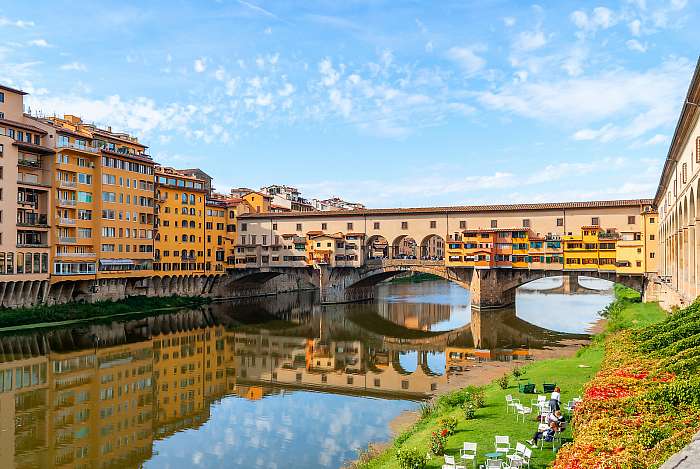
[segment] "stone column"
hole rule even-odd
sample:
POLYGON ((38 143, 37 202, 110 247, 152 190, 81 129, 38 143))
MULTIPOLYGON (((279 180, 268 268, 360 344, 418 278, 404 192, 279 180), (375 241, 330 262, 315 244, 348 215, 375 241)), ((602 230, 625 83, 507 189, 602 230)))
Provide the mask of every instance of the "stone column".
POLYGON ((503 270, 495 269, 475 269, 470 285, 470 294, 472 306, 478 308, 496 308, 506 306, 515 302, 515 288, 507 288, 505 275, 503 270))

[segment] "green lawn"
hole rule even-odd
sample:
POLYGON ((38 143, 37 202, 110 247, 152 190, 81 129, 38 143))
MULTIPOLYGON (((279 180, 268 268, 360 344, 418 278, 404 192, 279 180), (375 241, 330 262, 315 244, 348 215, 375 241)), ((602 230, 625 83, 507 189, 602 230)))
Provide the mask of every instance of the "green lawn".
MULTIPOLYGON (((455 434, 448 438, 446 454, 458 455, 463 442, 475 442, 478 446, 477 465, 485 462, 485 454, 494 451, 494 435, 509 435, 512 447, 517 442, 524 442, 531 438, 537 427, 537 421, 529 420, 516 422, 515 415, 506 412, 505 395, 510 394, 521 399, 521 403, 528 406, 534 395, 520 395, 513 379, 508 390, 502 390, 495 382, 485 387, 486 407, 477 410, 475 420, 464 420, 461 408, 436 411, 431 417, 422 419, 412 428, 406 431, 411 435, 400 446, 406 448, 416 447, 423 453, 428 453, 430 434, 438 429, 438 419, 447 416, 455 416, 459 423, 455 434)), ((525 373, 522 378, 527 378, 541 389, 542 382, 554 382, 562 388, 562 403, 565 404, 574 397, 581 395, 584 384, 592 378, 599 369, 604 355, 604 334, 589 346, 580 350, 575 357, 532 362, 522 368, 525 373)), ((609 317, 608 328, 616 330, 623 328, 637 328, 662 320, 666 314, 654 303, 638 303, 638 296, 624 288, 616 288, 618 308, 609 317)), ((386 468, 399 468, 396 458, 396 444, 375 458, 358 466, 365 469, 386 468)), ((544 450, 534 449, 530 468, 546 468, 553 460, 555 455, 550 446, 546 445, 544 450)), ((426 468, 440 468, 444 461, 442 456, 433 456, 426 468)), ((567 429, 564 435, 564 441, 571 440, 571 430, 567 429)))

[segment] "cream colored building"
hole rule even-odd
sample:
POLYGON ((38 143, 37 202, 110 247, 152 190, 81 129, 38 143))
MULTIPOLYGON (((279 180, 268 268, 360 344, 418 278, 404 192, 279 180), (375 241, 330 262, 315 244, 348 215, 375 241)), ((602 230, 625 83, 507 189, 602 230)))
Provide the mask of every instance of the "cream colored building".
POLYGON ((679 118, 663 169, 659 186, 654 201, 659 213, 659 245, 658 265, 660 280, 659 298, 663 306, 667 307, 686 304, 694 300, 700 293, 700 270, 697 265, 700 254, 700 240, 696 230, 698 223, 698 207, 700 200, 700 61, 691 80, 687 95, 682 104, 679 118))

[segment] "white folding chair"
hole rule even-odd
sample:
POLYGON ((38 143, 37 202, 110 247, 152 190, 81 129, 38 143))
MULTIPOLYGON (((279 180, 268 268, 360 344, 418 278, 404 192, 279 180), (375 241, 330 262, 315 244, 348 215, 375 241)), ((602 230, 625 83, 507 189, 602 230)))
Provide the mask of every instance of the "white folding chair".
POLYGON ((525 422, 526 418, 527 415, 531 415, 532 413, 532 409, 533 408, 520 405, 517 410, 516 420, 518 420, 521 414, 523 418, 523 422, 525 422))
POLYGON ((442 469, 466 469, 465 466, 459 466, 456 464, 454 456, 446 455, 444 457, 445 464, 442 465, 442 469))
POLYGON ((519 403, 519 399, 514 399, 511 394, 505 396, 507 408, 507 413, 511 408, 515 410, 515 406, 519 403))
POLYGON ((486 462, 485 466, 481 466, 485 469, 502 469, 502 462, 498 459, 487 459, 486 462))
POLYGON ((541 403, 546 402, 547 398, 546 399, 546 395, 538 395, 536 399, 531 399, 531 405, 536 406, 534 405, 538 405, 541 403))
POLYGON ((460 451, 460 458, 463 462, 466 461, 472 461, 474 467, 476 467, 477 447, 477 443, 463 442, 463 447, 460 451))
POLYGON ((522 468, 524 462, 520 459, 514 459, 509 461, 509 463, 504 463, 502 467, 504 469, 518 469, 522 468))
POLYGON ((528 448, 525 448, 525 449, 522 456, 522 460, 524 465, 527 465, 528 469, 530 466, 530 460, 532 456, 532 449, 528 448))
POLYGON ((503 453, 506 454, 510 451, 511 447, 509 439, 509 436, 501 436, 497 435, 495 438, 495 452, 503 453))
POLYGON ((513 453, 507 455, 507 460, 511 461, 515 459, 522 459, 522 457, 526 448, 526 447, 523 443, 517 442, 516 447, 513 453))

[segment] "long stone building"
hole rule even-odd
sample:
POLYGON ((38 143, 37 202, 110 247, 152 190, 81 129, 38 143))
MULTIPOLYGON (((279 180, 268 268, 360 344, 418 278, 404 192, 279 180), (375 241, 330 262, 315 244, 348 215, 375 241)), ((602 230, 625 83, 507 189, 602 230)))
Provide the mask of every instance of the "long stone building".
POLYGON ((664 307, 687 304, 695 299, 700 293, 700 270, 697 265, 700 254, 700 238, 696 232, 698 221, 698 208, 700 202, 700 60, 693 75, 686 97, 681 106, 680 114, 663 169, 658 189, 653 202, 658 208, 660 223, 659 228, 660 234, 659 257, 660 293, 659 298, 664 307))

